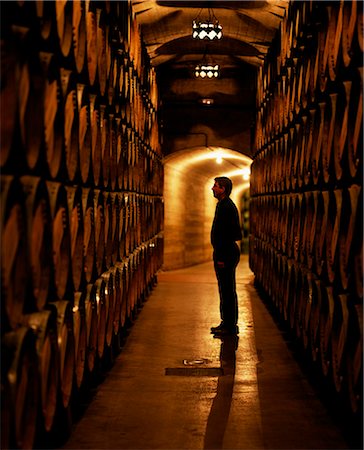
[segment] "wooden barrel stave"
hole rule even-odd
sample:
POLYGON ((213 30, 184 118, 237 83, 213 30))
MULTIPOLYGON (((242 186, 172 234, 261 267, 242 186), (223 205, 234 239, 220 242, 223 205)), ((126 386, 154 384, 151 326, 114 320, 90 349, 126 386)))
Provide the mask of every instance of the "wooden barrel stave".
POLYGON ((99 105, 98 106, 97 96, 94 94, 89 94, 90 116, 91 140, 91 162, 93 183, 95 187, 99 187, 101 184, 101 169, 102 165, 101 156, 101 134, 99 122, 100 118, 99 105))
POLYGON ((91 86, 93 86, 95 82, 97 71, 97 21, 96 12, 92 9, 93 3, 89 0, 85 0, 85 4, 86 14, 85 18, 86 28, 86 54, 88 73, 88 79, 91 86))
POLYGON ((340 98, 340 101, 338 105, 338 111, 340 111, 338 119, 335 125, 334 153, 335 169, 336 180, 341 180, 343 173, 343 168, 342 163, 343 155, 347 145, 348 120, 349 114, 350 92, 351 92, 352 82, 350 81, 344 81, 340 98))
POLYGON ((357 221, 358 204, 361 191, 361 186, 357 185, 353 185, 343 191, 343 218, 340 229, 340 233, 338 245, 339 253, 339 262, 341 286, 346 291, 349 286, 349 280, 352 275, 353 268, 352 265, 353 261, 352 254, 352 250, 353 240, 355 244, 355 237, 356 233, 354 232, 357 221))
POLYGON ((52 247, 53 251, 54 282, 55 286, 56 297, 60 300, 64 298, 68 284, 71 263, 70 256, 70 235, 68 207, 67 193, 63 185, 57 182, 46 181, 49 195, 52 221, 53 239, 52 247))
POLYGON ((334 93, 329 94, 330 101, 326 103, 325 119, 323 134, 321 156, 321 162, 323 177, 325 183, 329 183, 333 174, 333 160, 336 158, 332 156, 332 150, 334 145, 333 141, 334 133, 336 133, 336 123, 337 107, 337 102, 338 94, 334 93))
POLYGON ((96 285, 89 283, 86 288, 85 308, 86 328, 86 346, 86 362, 88 370, 91 374, 94 371, 97 354, 98 324, 97 308, 96 291, 96 285))
POLYGON ((348 131, 347 129, 348 161, 349 169, 351 177, 356 177, 362 165, 363 141, 363 67, 359 67, 353 78, 353 86, 351 91, 349 108, 348 131))
POLYGON ((72 11, 72 41, 73 53, 75 64, 76 69, 78 73, 83 72, 86 53, 86 13, 85 2, 80 0, 73 0, 72 3, 73 8, 72 11))
POLYGON ((95 294, 96 298, 97 314, 97 354, 100 359, 103 357, 105 348, 106 332, 106 321, 107 317, 106 304, 106 292, 105 294, 106 286, 105 282, 102 277, 99 277, 94 284, 96 293, 95 294))
POLYGON ((344 364, 348 329, 349 313, 348 305, 349 299, 348 295, 344 294, 335 297, 335 302, 333 318, 333 326, 331 339, 332 357, 332 372, 335 388, 337 392, 341 391, 345 374, 344 364))
POLYGON ((113 334, 118 335, 120 331, 121 325, 121 317, 122 295, 123 291, 122 280, 123 273, 122 272, 122 267, 119 261, 110 269, 110 271, 113 277, 114 283, 114 307, 113 330, 113 334))
POLYGON ((44 125, 45 86, 46 84, 41 62, 38 54, 30 53, 20 70, 19 84, 18 88, 19 116, 20 133, 22 142, 25 152, 27 165, 30 170, 34 170, 38 168, 42 161, 42 156, 41 148, 43 143, 44 125))
POLYGON ((1 286, 2 308, 2 327, 3 331, 9 331, 16 328, 21 320, 26 300, 27 287, 29 282, 29 274, 27 268, 29 264, 26 237, 26 214, 23 195, 21 186, 17 179, 12 176, 2 175, 1 180, 1 240, 2 244, 1 251, 1 286))
POLYGON ((8 401, 10 408, 9 441, 11 448, 28 449, 33 447, 36 433, 37 415, 39 400, 39 389, 38 360, 36 349, 36 339, 34 333, 30 328, 22 326, 16 330, 5 334, 2 338, 2 358, 3 364, 2 369, 5 374, 7 383, 9 390, 2 395, 9 399, 8 401))
POLYGON ((45 84, 44 89, 44 141, 46 157, 49 173, 52 179, 56 179, 61 174, 63 159, 64 119, 64 112, 62 102, 62 89, 60 77, 60 73, 56 65, 56 60, 53 54, 44 52, 39 53, 44 73, 45 84))
POLYGON ((83 187, 82 190, 82 204, 83 226, 83 234, 84 240, 83 244, 84 254, 84 271, 86 282, 89 283, 92 281, 94 273, 95 267, 96 248, 95 237, 95 228, 94 205, 94 193, 92 189, 83 187))
POLYGON ((70 182, 76 182, 79 170, 79 122, 77 98, 77 88, 70 70, 60 69, 61 73, 61 79, 64 103, 63 107, 64 111, 64 149, 66 165, 67 177, 70 182))
POLYGON ((342 189, 337 189, 330 193, 329 200, 328 218, 326 232, 326 253, 327 273, 330 284, 331 282, 332 284, 338 275, 337 265, 338 243, 341 223, 342 201, 342 189))
POLYGON ((107 347, 110 347, 111 345, 114 332, 115 307, 115 295, 114 276, 112 271, 109 270, 101 275, 105 283, 105 307, 106 311, 105 338, 105 343, 107 347))
POLYGON ((350 309, 347 342, 346 369, 348 395, 350 403, 351 409, 355 414, 359 411, 362 404, 362 390, 363 368, 363 304, 356 304, 350 309))
POLYGON ((97 275, 100 276, 104 270, 105 262, 105 221, 104 198, 104 194, 100 190, 94 189, 94 207, 95 229, 95 237, 96 259, 95 257, 96 269, 97 275))
POLYGON ((23 319, 23 324, 33 329, 36 335, 36 346, 39 364, 38 365, 40 384, 40 391, 41 407, 43 416, 42 427, 47 433, 53 428, 57 405, 57 400, 59 385, 59 354, 57 334, 57 315, 56 310, 51 304, 49 309, 27 315, 23 319))
POLYGON ((81 179, 84 184, 88 183, 90 175, 92 143, 92 130, 90 124, 89 110, 90 111, 89 97, 86 92, 85 85, 78 83, 77 86, 77 99, 79 123, 79 162, 81 179))
POLYGON ((319 278, 315 278, 314 282, 312 285, 312 301, 310 314, 309 325, 311 356, 313 361, 316 361, 318 357, 319 351, 320 331, 319 333, 320 321, 320 314, 322 302, 322 294, 323 284, 319 278))
POLYGON ((82 203, 82 190, 80 187, 72 186, 66 186, 68 206, 69 227, 71 238, 71 268, 74 290, 80 290, 84 280, 84 223, 82 203))
POLYGON ((58 344, 60 356, 60 364, 59 368, 61 399, 63 408, 67 408, 70 403, 72 392, 74 374, 75 364, 75 346, 73 326, 73 315, 71 302, 64 300, 60 300, 49 303, 57 310, 57 328, 58 344))
POLYGON ((69 0, 62 0, 55 3, 56 15, 57 31, 59 42, 60 48, 63 56, 67 57, 70 52, 72 44, 72 29, 73 7, 73 2, 69 0))
POLYGON ((315 231, 315 256, 314 265, 316 274, 320 276, 322 273, 324 266, 324 246, 325 242, 328 219, 329 199, 329 192, 327 191, 319 192, 314 190, 314 196, 315 202, 317 206, 316 210, 317 212, 316 216, 315 231))
POLYGON ((38 177, 26 176, 22 176, 20 180, 22 184, 25 197, 25 202, 27 214, 26 224, 27 222, 28 253, 30 256, 30 260, 32 279, 32 291, 35 302, 34 310, 30 304, 26 312, 43 309, 47 301, 48 295, 52 282, 52 275, 51 271, 52 263, 52 234, 49 198, 45 182, 38 177))
POLYGON ((86 309, 86 291, 78 292, 80 291, 74 293, 73 320, 73 326, 75 341, 75 380, 78 390, 82 385, 84 378, 86 363, 87 339, 86 309))
POLYGON ((344 66, 347 67, 350 65, 352 59, 353 49, 352 47, 353 43, 353 38, 355 33, 355 29, 357 18, 357 0, 345 0, 343 8, 343 22, 342 45, 342 54, 344 66))
POLYGON ((321 301, 320 316, 319 328, 320 338, 320 346, 321 368, 322 372, 324 376, 328 376, 330 368, 332 364, 332 359, 331 338, 333 326, 333 319, 335 303, 334 300, 334 292, 332 286, 326 286, 322 291, 321 301))

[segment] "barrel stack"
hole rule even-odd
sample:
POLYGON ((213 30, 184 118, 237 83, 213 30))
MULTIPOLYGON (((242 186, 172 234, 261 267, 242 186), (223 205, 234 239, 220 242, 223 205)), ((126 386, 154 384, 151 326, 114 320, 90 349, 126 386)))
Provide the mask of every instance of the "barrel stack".
POLYGON ((8 3, 2 16, 1 41, 3 63, 1 70, 1 215, 2 375, 2 448, 31 448, 55 430, 61 435, 67 433, 67 422, 74 398, 109 361, 112 353, 119 349, 125 332, 155 284, 163 253, 163 169, 158 126, 158 93, 155 71, 151 66, 130 1, 121 2, 68 0, 60 2, 34 1, 8 3))
POLYGON ((319 372, 355 414, 359 412, 361 405, 363 314, 363 244, 362 213, 363 90, 363 2, 344 0, 339 2, 291 2, 282 21, 280 34, 270 50, 258 75, 256 128, 251 181, 250 265, 258 282, 283 319, 288 325, 319 372))

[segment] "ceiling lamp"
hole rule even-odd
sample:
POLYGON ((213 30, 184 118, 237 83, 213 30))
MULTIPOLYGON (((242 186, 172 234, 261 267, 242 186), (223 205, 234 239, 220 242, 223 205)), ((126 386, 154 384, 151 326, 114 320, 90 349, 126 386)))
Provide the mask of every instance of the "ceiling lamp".
POLYGON ((203 63, 201 64, 196 65, 195 70, 195 77, 204 79, 205 78, 209 79, 213 78, 217 78, 219 75, 219 66, 220 65, 216 64, 203 63))
POLYGON ((201 20, 200 17, 201 9, 197 16, 192 23, 192 37, 195 39, 217 40, 221 39, 223 35, 222 32, 222 26, 220 25, 218 20, 214 14, 212 9, 208 8, 209 17, 206 19, 201 20))

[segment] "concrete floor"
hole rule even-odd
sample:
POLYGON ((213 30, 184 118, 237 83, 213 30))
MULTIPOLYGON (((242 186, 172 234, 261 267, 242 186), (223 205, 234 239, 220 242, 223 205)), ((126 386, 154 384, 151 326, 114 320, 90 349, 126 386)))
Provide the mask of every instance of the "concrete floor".
POLYGON ((219 323, 218 291, 211 263, 172 272, 158 274, 158 284, 147 301, 131 329, 125 345, 82 417, 74 426, 73 433, 63 449, 345 449, 349 447, 333 420, 300 369, 283 336, 253 286, 253 276, 248 267, 247 256, 242 256, 238 269, 237 286, 239 301, 239 321, 240 333, 238 339, 230 337, 223 340, 215 338, 210 334, 210 327, 219 323))

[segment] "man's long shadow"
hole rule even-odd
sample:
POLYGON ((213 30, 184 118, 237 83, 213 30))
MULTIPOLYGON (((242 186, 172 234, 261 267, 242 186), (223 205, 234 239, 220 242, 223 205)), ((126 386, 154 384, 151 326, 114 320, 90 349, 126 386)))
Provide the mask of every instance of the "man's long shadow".
POLYGON ((228 421, 231 404, 234 385, 236 362, 236 351, 238 347, 238 342, 239 338, 235 335, 220 337, 221 341, 220 360, 223 371, 223 375, 219 376, 217 387, 217 393, 213 401, 207 423, 204 442, 204 449, 219 449, 223 448, 223 441, 228 421))

